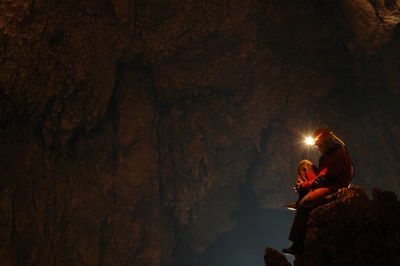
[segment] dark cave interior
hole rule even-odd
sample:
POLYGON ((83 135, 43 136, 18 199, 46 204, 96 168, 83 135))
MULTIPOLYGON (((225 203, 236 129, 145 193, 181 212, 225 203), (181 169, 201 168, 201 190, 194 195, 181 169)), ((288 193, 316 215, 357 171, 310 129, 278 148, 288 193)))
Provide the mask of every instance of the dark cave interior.
MULTIPOLYGON (((400 0, 240 0, 236 1, 122 0, 5 0, 0 2, 0 172, 0 236, 3 241, 0 257, 4 265, 139 265, 164 266, 211 265, 263 265, 263 248, 269 246, 278 249, 288 245, 287 236, 292 217, 283 207, 295 199, 293 184, 297 163, 305 157, 317 160, 318 153, 303 149, 301 142, 304 135, 319 127, 329 127, 347 143, 356 168, 355 184, 363 187, 372 199, 368 204, 362 191, 355 189, 338 201, 354 197, 355 205, 376 224, 366 225, 362 232, 382 232, 395 229, 400 213, 382 212, 397 204, 393 196, 400 193, 400 0), (374 187, 395 192, 377 192, 374 187)), ((359 249, 357 264, 370 259, 372 249, 359 249)), ((360 242, 383 241, 380 233, 357 237, 360 242)), ((319 265, 308 259, 305 265, 319 265)), ((338 260, 332 260, 331 265, 340 265, 338 260)))

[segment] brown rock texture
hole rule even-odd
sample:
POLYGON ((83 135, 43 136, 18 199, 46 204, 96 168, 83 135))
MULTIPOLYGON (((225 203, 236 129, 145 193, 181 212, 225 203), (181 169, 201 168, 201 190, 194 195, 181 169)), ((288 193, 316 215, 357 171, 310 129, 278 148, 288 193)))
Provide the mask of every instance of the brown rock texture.
POLYGON ((347 19, 354 32, 357 43, 370 53, 374 53, 378 49, 392 40, 395 27, 400 23, 400 15, 399 0, 388 0, 384 1, 380 0, 376 1, 360 0, 345 0, 341 2, 347 19))
MULTIPOLYGON (((361 186, 351 186, 353 187, 340 189, 331 201, 313 210, 309 219, 305 243, 305 252, 301 255, 296 255, 294 266, 347 265, 399 265, 400 261, 400 203, 395 193, 388 191, 373 190, 373 200, 369 199, 367 194, 361 186)), ((265 248, 265 265, 287 265, 286 258, 280 253, 270 248, 265 248)))
POLYGON ((340 190, 336 200, 314 209, 310 217, 305 243, 306 248, 303 256, 297 256, 294 265, 305 265, 309 266, 324 265, 399 265, 400 261, 400 203, 394 193, 389 191, 381 191, 377 189, 373 189, 373 199, 369 200, 367 195, 363 188, 356 186, 351 187, 353 188, 340 190))
POLYGON ((274 249, 267 247, 265 250, 264 261, 266 266, 289 266, 291 265, 285 257, 284 255, 274 249))
POLYGON ((319 126, 329 126, 348 143, 358 170, 356 180, 368 189, 374 186, 399 192, 400 151, 399 102, 400 98, 399 1, 316 1, 312 0, 264 1, 91 0, 87 1, 0 0, 0 234, 2 241, 0 255, 3 265, 190 265, 215 239, 218 234, 236 226, 232 215, 239 207, 239 186, 248 179, 260 204, 267 209, 281 207, 292 198, 293 170, 305 154, 299 148, 300 135, 319 126))

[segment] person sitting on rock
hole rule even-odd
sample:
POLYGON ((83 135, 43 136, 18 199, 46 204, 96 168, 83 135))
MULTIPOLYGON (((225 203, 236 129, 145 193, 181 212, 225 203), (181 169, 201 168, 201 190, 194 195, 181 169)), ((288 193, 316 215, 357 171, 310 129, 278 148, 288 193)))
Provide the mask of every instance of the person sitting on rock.
POLYGON ((297 171, 297 179, 295 185, 295 190, 299 193, 299 197, 298 201, 287 205, 288 208, 296 209, 296 214, 291 229, 289 238, 294 244, 289 248, 282 249, 283 253, 294 254, 301 254, 304 249, 304 241, 306 233, 306 227, 308 219, 312 209, 324 203, 326 197, 335 192, 340 188, 349 186, 353 176, 353 164, 347 152, 342 145, 335 142, 335 138, 341 142, 333 133, 329 128, 322 128, 315 131, 313 135, 314 143, 322 154, 319 160, 319 165, 318 169, 311 161, 304 160, 299 163, 297 171))

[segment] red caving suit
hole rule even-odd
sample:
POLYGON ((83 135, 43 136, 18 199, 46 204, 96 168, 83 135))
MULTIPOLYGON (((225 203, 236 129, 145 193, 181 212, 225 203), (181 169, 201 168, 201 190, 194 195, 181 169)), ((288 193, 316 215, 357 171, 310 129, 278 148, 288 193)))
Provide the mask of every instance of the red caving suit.
POLYGON ((297 173, 297 182, 301 182, 300 200, 298 204, 295 218, 290 232, 289 239, 302 246, 306 232, 306 226, 311 210, 322 203, 325 197, 335 192, 340 188, 349 186, 353 176, 353 164, 347 152, 340 145, 336 145, 321 156, 319 163, 319 168, 316 168, 310 161, 304 160, 299 163, 297 173))

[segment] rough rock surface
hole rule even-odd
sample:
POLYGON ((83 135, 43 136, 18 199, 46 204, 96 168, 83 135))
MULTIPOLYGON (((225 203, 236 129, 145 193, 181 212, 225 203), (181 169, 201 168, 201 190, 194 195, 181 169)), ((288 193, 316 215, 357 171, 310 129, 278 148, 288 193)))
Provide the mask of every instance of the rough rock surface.
MULTIPOLYGON (((358 186, 353 186, 349 189, 340 189, 335 200, 321 206, 312 211, 308 224, 304 254, 296 256, 294 266, 347 265, 400 265, 400 202, 392 191, 373 190, 373 199, 369 200, 368 196, 363 188, 358 186)), ((283 254, 266 247, 265 259, 266 265, 285 265, 283 254)))
POLYGON ((2 240, 0 255, 4 265, 72 265, 188 265, 213 242, 217 234, 235 227, 232 217, 240 202, 239 187, 248 177, 261 205, 265 207, 281 207, 293 197, 291 190, 295 166, 305 153, 298 150, 299 135, 316 126, 329 125, 348 143, 358 169, 356 181, 368 188, 375 186, 399 193, 400 149, 399 104, 400 98, 399 1, 307 0, 275 1, 185 1, 97 0, 83 1, 5 0, 0 2, 0 174, 0 236, 2 240))
POLYGON ((270 266, 289 266, 291 265, 285 257, 284 255, 274 249, 267 247, 266 249, 265 247, 265 252, 264 259, 265 265, 270 266))
POLYGON ((361 46, 369 52, 374 53, 378 49, 392 40, 395 28, 400 23, 400 15, 399 0, 386 0, 384 1, 380 0, 376 1, 362 0, 348 0, 346 1, 342 1, 341 0, 346 17, 354 32, 355 37, 359 45, 361 46))
MULTIPOLYGON (((367 194, 361 187, 354 186, 349 189, 344 189, 340 191, 336 200, 313 210, 308 224, 309 228, 305 242, 306 249, 303 258, 304 265, 316 266, 319 265, 400 265, 400 201, 397 200, 396 194, 390 191, 386 191, 382 192, 377 189, 372 190, 373 199, 369 200, 367 194)), ((295 263, 295 265, 303 265, 300 263, 295 263)))

